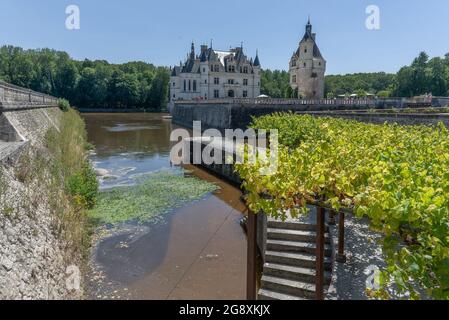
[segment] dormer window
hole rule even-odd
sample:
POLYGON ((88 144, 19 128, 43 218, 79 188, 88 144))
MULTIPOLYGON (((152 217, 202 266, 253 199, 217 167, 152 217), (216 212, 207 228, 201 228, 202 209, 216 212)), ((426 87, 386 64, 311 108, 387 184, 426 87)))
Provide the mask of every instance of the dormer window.
POLYGON ((219 65, 215 65, 214 70, 215 72, 219 72, 219 65))

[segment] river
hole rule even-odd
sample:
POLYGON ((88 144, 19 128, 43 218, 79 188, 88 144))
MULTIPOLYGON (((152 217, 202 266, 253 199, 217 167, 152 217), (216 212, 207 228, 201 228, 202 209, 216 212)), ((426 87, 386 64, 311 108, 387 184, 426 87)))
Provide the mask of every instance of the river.
POLYGON ((164 214, 162 221, 140 224, 102 225, 95 231, 87 286, 88 298, 96 299, 244 299, 246 278, 246 237, 239 223, 243 215, 244 206, 240 199, 241 191, 203 170, 192 166, 174 167, 170 165, 169 157, 171 144, 169 140, 171 131, 177 127, 163 118, 164 114, 82 114, 87 126, 88 140, 96 147, 90 158, 95 167, 106 174, 100 179, 100 186, 102 190, 130 184, 133 176, 150 172, 171 171, 182 174, 188 177, 194 175, 202 180, 214 183, 220 188, 216 191, 208 194, 197 201, 189 202, 164 214))

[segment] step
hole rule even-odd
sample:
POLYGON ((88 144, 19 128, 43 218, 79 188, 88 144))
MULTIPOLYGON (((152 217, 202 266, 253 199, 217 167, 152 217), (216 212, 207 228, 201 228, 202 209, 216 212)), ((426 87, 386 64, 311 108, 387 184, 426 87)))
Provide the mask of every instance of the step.
MULTIPOLYGON (((305 242, 316 242, 316 236, 317 236, 315 231, 301 230, 284 229, 278 228, 267 228, 267 239, 278 240, 296 241, 305 242)), ((325 234, 325 243, 331 243, 331 239, 329 234, 325 234)))
POLYGON ((294 230, 315 231, 316 231, 316 225, 297 222, 284 222, 280 220, 269 219, 267 222, 267 228, 276 228, 294 230))
MULTIPOLYGON (((308 268, 304 268, 293 266, 278 264, 269 263, 265 263, 263 269, 263 274, 269 276, 277 277, 290 280, 297 281, 314 284, 316 279, 316 274, 315 269, 308 268)), ((331 273, 328 271, 324 271, 324 280, 327 285, 329 285, 331 281, 331 273)))
POLYGON ((284 294, 297 296, 302 298, 313 299, 315 298, 315 285, 307 283, 274 277, 266 275, 263 275, 261 281, 262 289, 277 292, 284 294))
MULTIPOLYGON (((273 251, 266 251, 265 256, 265 261, 268 263, 280 264, 300 267, 305 268, 316 268, 316 258, 314 254, 300 253, 293 253, 273 251)), ((325 270, 330 271, 332 270, 332 261, 329 257, 325 257, 324 262, 324 266, 325 270)))
POLYGON ((258 295, 258 300, 304 300, 304 298, 298 297, 292 295, 284 294, 264 289, 260 289, 258 295))
MULTIPOLYGON (((271 251, 292 252, 304 252, 314 254, 316 253, 316 244, 311 242, 299 242, 295 241, 275 240, 267 240, 267 250, 271 251)), ((329 244, 325 244, 324 248, 325 250, 324 254, 327 256, 332 256, 332 248, 329 244)))

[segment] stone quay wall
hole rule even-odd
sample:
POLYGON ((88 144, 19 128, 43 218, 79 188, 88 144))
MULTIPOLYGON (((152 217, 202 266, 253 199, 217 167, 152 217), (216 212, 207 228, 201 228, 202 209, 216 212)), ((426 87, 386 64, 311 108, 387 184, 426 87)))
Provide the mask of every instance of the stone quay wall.
POLYGON ((190 101, 176 101, 170 109, 174 123, 191 129, 194 121, 201 121, 203 130, 214 128, 223 131, 227 129, 246 128, 250 125, 252 118, 279 112, 292 112, 302 114, 307 114, 331 116, 338 116, 365 121, 380 123, 391 121, 406 124, 433 124, 439 121, 445 122, 446 116, 436 113, 420 113, 418 108, 435 108, 449 106, 449 98, 417 99, 390 98, 377 100, 361 99, 333 99, 311 100, 276 99, 225 99, 190 101), (416 108, 417 112, 409 113, 389 113, 381 111, 395 109, 416 108))
POLYGON ((33 160, 37 150, 45 149, 44 138, 48 129, 52 127, 58 128, 61 115, 56 98, 0 82, 0 299, 26 300, 35 299, 78 299, 82 293, 70 291, 66 284, 66 268, 73 263, 73 257, 67 257, 64 240, 55 231, 56 219, 50 208, 52 194, 45 190, 42 183, 36 179, 24 181, 21 177, 21 170, 27 170, 27 163, 33 160))

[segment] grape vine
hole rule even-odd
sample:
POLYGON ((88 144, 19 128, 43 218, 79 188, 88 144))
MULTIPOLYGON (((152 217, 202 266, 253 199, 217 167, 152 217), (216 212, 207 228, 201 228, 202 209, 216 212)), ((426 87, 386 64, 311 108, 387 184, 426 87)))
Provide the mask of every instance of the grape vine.
POLYGON ((279 113, 253 119, 252 127, 260 129, 277 129, 279 133, 279 161, 277 173, 270 176, 261 175, 259 168, 268 164, 259 162, 255 164, 245 163, 235 166, 244 181, 243 186, 248 192, 247 203, 253 212, 263 212, 274 217, 284 217, 287 211, 294 215, 307 213, 307 203, 326 198, 325 205, 337 210, 350 210, 358 217, 368 217, 373 229, 384 234, 382 246, 387 265, 381 276, 382 290, 374 294, 378 297, 389 297, 386 288, 394 284, 400 292, 408 292, 411 299, 422 298, 422 288, 426 295, 438 299, 449 299, 449 131, 442 123, 437 126, 402 126, 394 124, 377 125, 342 119, 313 117, 308 115, 296 115, 289 113, 279 113))

